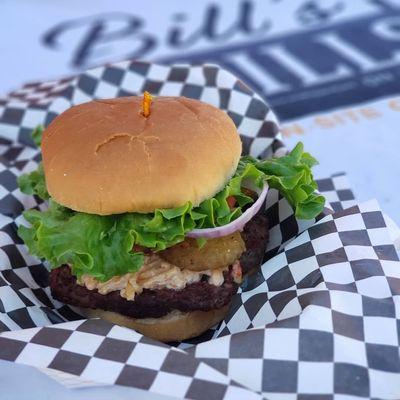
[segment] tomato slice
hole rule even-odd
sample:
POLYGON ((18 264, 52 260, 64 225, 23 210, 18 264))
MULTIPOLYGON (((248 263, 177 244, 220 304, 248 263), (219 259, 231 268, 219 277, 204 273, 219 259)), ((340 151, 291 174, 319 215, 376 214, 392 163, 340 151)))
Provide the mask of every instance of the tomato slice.
POLYGON ((230 209, 234 208, 236 204, 236 200, 234 196, 228 196, 226 200, 230 209))
POLYGON ((248 196, 253 198, 254 199, 258 198, 257 197, 257 193, 249 189, 242 187, 241 189, 242 193, 243 193, 248 196))

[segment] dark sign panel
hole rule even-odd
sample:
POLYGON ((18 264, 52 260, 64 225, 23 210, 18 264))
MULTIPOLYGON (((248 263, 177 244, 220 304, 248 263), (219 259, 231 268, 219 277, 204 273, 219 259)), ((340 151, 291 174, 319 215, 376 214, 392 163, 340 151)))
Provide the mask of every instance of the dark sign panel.
MULTIPOLYGON (((236 74, 266 96, 281 118, 285 120, 335 107, 348 105, 400 92, 400 9, 382 5, 381 13, 375 15, 321 27, 301 33, 295 33, 268 40, 255 41, 239 45, 178 58, 165 58, 169 62, 202 62, 206 61, 222 65, 236 74)), ((316 13, 317 8, 312 8, 313 12, 305 12, 301 15, 303 19, 327 18, 327 14, 316 13)))

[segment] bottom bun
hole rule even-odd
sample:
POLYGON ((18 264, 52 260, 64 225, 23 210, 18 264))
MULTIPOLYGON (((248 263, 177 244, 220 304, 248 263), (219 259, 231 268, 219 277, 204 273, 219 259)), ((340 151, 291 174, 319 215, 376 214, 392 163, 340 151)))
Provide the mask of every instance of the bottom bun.
POLYGON ((135 319, 113 312, 96 309, 80 308, 82 313, 91 318, 101 318, 115 324, 133 329, 146 336, 159 341, 163 342, 180 341, 195 337, 199 335, 223 320, 227 313, 229 308, 229 304, 221 308, 208 311, 194 311, 185 313, 178 311, 174 311, 161 318, 155 318, 135 319))

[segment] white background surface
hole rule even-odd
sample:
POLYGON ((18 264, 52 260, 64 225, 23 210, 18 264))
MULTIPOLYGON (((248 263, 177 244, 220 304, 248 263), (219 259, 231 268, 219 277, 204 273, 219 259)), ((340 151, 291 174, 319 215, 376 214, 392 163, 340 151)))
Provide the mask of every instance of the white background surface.
POLYGON ((0 395, 0 399, 9 400, 34 400, 38 399, 43 400, 120 400, 130 399, 151 400, 167 400, 172 398, 135 389, 118 386, 103 386, 74 389, 68 389, 64 387, 59 383, 32 367, 8 362, 0 360, 0 384, 1 390, 0 395))
POLYGON ((315 176, 320 177, 327 177, 333 172, 346 172, 357 199, 362 201, 374 198, 378 200, 381 207, 396 223, 400 225, 400 200, 398 184, 400 180, 400 135, 399 131, 400 121, 400 97, 396 98, 385 99, 370 103, 303 118, 283 125, 284 140, 290 148, 298 141, 302 139, 307 150, 318 158, 320 163, 315 169, 315 176))

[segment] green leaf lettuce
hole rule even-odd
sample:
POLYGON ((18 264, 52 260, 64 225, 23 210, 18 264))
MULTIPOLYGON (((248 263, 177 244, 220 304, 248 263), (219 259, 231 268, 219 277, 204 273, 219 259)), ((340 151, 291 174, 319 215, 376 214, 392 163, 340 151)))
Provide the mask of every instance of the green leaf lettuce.
MULTIPOLYGON (((261 188, 266 180, 270 187, 278 189, 294 208, 297 217, 301 219, 311 219, 322 211, 324 204, 324 197, 315 193, 316 185, 310 168, 317 163, 313 156, 303 152, 303 146, 300 142, 287 156, 262 161, 248 156, 242 157, 235 174, 223 189, 212 198, 206 200, 194 208, 190 202, 173 209, 159 209, 147 214, 133 213, 105 216, 76 212, 59 205, 50 198, 48 211, 28 210, 23 214, 32 227, 20 226, 18 232, 28 247, 31 253, 48 261, 53 269, 63 264, 71 264, 73 274, 79 277, 83 274, 89 274, 104 282, 114 276, 137 271, 143 263, 144 255, 140 252, 132 250, 136 244, 158 251, 174 245, 184 240, 186 233, 194 229, 222 226, 238 218, 243 212, 244 208, 255 200, 243 191, 243 182, 261 188), (228 201, 232 196, 236 199, 235 205, 230 207, 228 201)), ((41 163, 36 171, 21 176, 18 181, 21 191, 30 194, 35 194, 45 200, 49 199, 41 163)), ((200 239, 199 246, 205 244, 200 239)))
POLYGON ((36 195, 44 200, 48 200, 50 197, 47 191, 45 180, 44 172, 42 163, 39 163, 38 168, 30 173, 28 174, 24 174, 18 177, 17 182, 20 189, 23 193, 30 195, 36 195))

